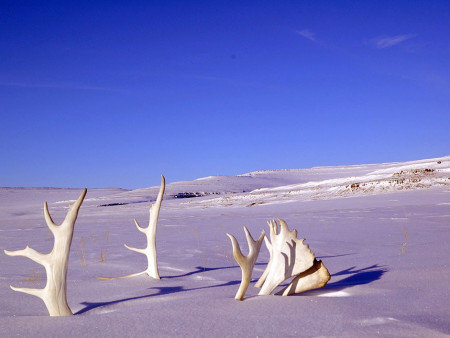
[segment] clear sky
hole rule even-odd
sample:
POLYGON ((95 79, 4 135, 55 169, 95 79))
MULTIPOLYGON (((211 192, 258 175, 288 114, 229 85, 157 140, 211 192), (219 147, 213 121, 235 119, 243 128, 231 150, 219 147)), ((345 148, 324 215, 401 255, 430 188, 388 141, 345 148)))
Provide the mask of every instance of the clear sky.
POLYGON ((161 172, 170 182, 214 175, 234 175, 257 170, 403 161, 450 155, 450 1, 75 1, 1 1, 0 5, 0 186, 109 187, 137 188, 158 185, 161 172))

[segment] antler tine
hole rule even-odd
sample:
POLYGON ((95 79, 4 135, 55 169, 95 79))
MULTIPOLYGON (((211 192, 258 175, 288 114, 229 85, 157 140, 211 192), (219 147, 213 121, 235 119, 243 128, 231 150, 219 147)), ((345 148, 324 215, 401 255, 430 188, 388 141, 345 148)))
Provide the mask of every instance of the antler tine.
POLYGON ((245 263, 245 257, 242 253, 240 246, 236 239, 233 235, 227 233, 227 235, 230 239, 232 243, 232 245, 233 255, 238 264, 240 265, 245 263))
POLYGON ((9 256, 21 256, 26 257, 30 259, 39 264, 43 265, 44 267, 48 265, 49 259, 49 254, 43 254, 31 248, 27 245, 25 249, 13 251, 4 250, 4 253, 9 256))
POLYGON ((75 221, 77 217, 79 209, 87 193, 87 189, 85 187, 82 192, 78 198, 75 203, 69 206, 69 210, 66 216, 64 222, 60 225, 72 225, 75 221))
POLYGON ((278 219, 278 220, 280 224, 280 234, 284 233, 282 234, 284 235, 290 232, 289 227, 288 229, 287 223, 283 220, 279 218, 278 219))
POLYGON ((135 217, 134 220, 133 218, 135 224, 137 228, 140 232, 144 233, 146 232, 144 228, 140 227, 140 226, 137 220, 136 219, 135 217))
POLYGON ((51 232, 54 233, 55 230, 56 232, 57 227, 52 218, 49 211, 47 202, 44 202, 44 217, 47 225, 51 232))
POLYGON ((127 244, 124 244, 125 247, 130 250, 138 253, 145 254, 145 249, 140 249, 128 246, 127 244))
POLYGON ((156 201, 151 205, 150 209, 150 213, 149 224, 148 228, 153 229, 156 233, 156 227, 162 202, 164 193, 165 191, 165 178, 162 174, 161 177, 161 183, 159 192, 156 201))

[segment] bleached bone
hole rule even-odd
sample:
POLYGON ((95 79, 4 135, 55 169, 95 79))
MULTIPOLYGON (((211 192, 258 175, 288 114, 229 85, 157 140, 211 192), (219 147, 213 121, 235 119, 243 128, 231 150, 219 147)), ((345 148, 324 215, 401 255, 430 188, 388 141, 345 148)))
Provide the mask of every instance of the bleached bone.
POLYGON ((270 237, 271 245, 267 246, 271 253, 271 257, 267 269, 268 272, 260 278, 262 286, 259 295, 270 295, 276 287, 285 280, 289 278, 297 275, 307 270, 313 266, 315 260, 315 256, 310 250, 308 245, 303 244, 305 239, 297 239, 297 230, 290 231, 285 221, 278 219, 280 226, 279 234, 276 221, 269 221, 270 237))
POLYGON ((240 286, 236 294, 235 299, 238 300, 243 300, 246 291, 250 283, 253 269, 259 253, 262 243, 263 238, 265 238, 265 231, 263 230, 259 238, 255 241, 246 227, 244 229, 249 248, 249 252, 247 256, 244 256, 241 251, 239 244, 234 236, 227 233, 227 236, 231 239, 233 250, 233 255, 235 259, 240 266, 242 271, 242 278, 240 286))
POLYGON ((321 288, 327 284, 331 277, 327 269, 324 265, 321 260, 315 260, 313 266, 309 269, 301 273, 296 277, 293 280, 289 285, 280 291, 275 294, 277 295, 286 296, 299 293, 310 290, 315 289, 321 288))
POLYGON ((130 250, 143 254, 147 257, 147 269, 141 272, 130 274, 125 276, 115 277, 97 277, 98 279, 107 280, 125 278, 137 276, 142 274, 146 274, 155 279, 160 279, 157 263, 156 248, 156 234, 158 218, 165 189, 165 179, 163 175, 161 175, 161 184, 158 196, 156 202, 151 205, 150 209, 149 224, 147 228, 141 228, 136 219, 133 219, 138 230, 146 235, 147 241, 147 247, 144 249, 140 249, 129 246, 125 244, 125 247, 130 250))
POLYGON ((24 250, 10 251, 4 250, 5 254, 12 256, 24 256, 44 266, 47 277, 47 282, 44 289, 20 288, 10 286, 12 290, 36 296, 42 299, 46 306, 50 316, 67 316, 73 314, 67 303, 66 292, 66 280, 70 247, 72 241, 74 226, 81 205, 87 192, 85 188, 74 204, 69 206, 69 210, 62 224, 59 226, 54 223, 49 212, 47 202, 44 203, 44 216, 47 224, 54 237, 54 245, 52 251, 47 254, 42 254, 27 246, 24 250))

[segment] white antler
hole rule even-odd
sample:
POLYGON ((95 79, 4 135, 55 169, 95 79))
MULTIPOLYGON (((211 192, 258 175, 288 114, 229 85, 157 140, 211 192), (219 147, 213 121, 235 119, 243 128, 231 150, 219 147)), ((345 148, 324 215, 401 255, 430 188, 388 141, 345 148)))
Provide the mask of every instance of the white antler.
POLYGON ((265 231, 263 230, 260 236, 256 241, 254 240, 246 227, 243 228, 245 232, 249 248, 249 253, 246 257, 242 253, 239 244, 234 236, 227 234, 231 240, 233 249, 233 255, 235 259, 240 266, 242 271, 242 278, 240 286, 236 294, 235 299, 238 300, 243 300, 246 291, 250 283, 253 269, 258 256, 262 243, 264 237, 265 239, 265 231))
POLYGON ((277 295, 289 295, 295 293, 299 293, 308 290, 322 287, 329 281, 330 277, 328 271, 323 264, 315 259, 315 255, 311 252, 308 245, 303 244, 305 239, 297 239, 297 230, 290 231, 285 221, 278 219, 280 226, 280 230, 278 234, 278 225, 276 221, 268 221, 271 242, 266 239, 266 245, 270 253, 270 260, 263 274, 255 285, 257 287, 261 287, 259 295, 270 295, 276 287, 285 280, 293 276, 297 276, 289 286, 277 293, 277 295))
POLYGON ((285 221, 278 219, 280 226, 279 234, 276 221, 272 221, 268 222, 270 233, 271 245, 268 249, 272 251, 271 258, 268 265, 269 271, 260 291, 258 295, 269 295, 280 283, 289 278, 309 269, 313 265, 315 257, 313 253, 309 250, 309 246, 303 244, 304 239, 297 239, 297 230, 290 231, 285 221))
POLYGON ((47 277, 47 282, 45 288, 41 289, 21 288, 10 286, 13 290, 36 296, 43 300, 48 310, 50 316, 64 316, 73 315, 67 303, 66 294, 66 279, 68 264, 69 253, 72 240, 75 222, 81 205, 88 190, 84 189, 77 201, 69 207, 69 210, 62 224, 58 227, 53 221, 49 212, 47 202, 44 203, 44 216, 47 224, 54 237, 54 245, 52 251, 48 254, 43 254, 36 251, 27 246, 24 250, 10 251, 4 250, 5 254, 12 256, 24 256, 44 266, 47 277))
POLYGON ((99 279, 106 280, 114 279, 119 278, 126 278, 135 276, 140 275, 145 273, 151 277, 156 279, 160 279, 157 263, 156 250, 156 236, 157 224, 162 201, 165 189, 165 179, 163 175, 161 175, 161 184, 158 196, 156 202, 151 205, 150 210, 149 224, 147 228, 141 228, 136 219, 134 219, 135 224, 138 230, 146 235, 147 239, 147 247, 144 249, 140 249, 131 247, 125 244, 125 247, 130 250, 136 252, 146 255, 148 264, 147 269, 141 272, 130 274, 125 276, 117 277, 98 277, 99 279))

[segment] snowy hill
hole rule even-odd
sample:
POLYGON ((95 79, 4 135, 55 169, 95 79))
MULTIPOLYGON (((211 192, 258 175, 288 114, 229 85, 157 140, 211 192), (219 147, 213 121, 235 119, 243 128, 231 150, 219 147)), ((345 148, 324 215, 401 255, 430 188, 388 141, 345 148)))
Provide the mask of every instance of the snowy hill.
MULTIPOLYGON (((167 185, 165 199, 189 199, 188 203, 191 207, 196 206, 205 207, 210 206, 219 207, 237 205, 249 206, 270 203, 279 203, 303 200, 329 199, 367 194, 374 194, 444 186, 450 186, 450 156, 439 158, 409 162, 331 167, 320 167, 308 169, 273 170, 258 171, 235 176, 211 176, 187 182, 175 182, 167 185), (194 202, 191 198, 196 198, 194 202)), ((155 200, 159 187, 153 187, 122 192, 116 194, 87 199, 87 203, 99 203, 104 206, 132 203, 143 203, 155 200)))

